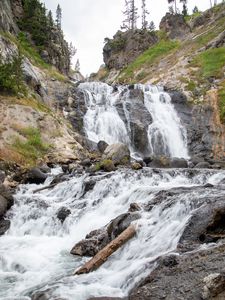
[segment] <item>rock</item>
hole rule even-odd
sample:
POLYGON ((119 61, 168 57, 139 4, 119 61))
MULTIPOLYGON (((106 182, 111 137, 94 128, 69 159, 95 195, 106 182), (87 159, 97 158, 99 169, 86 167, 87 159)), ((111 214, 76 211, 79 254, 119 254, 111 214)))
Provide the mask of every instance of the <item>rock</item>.
POLYGON ((6 175, 4 171, 0 170, 0 184, 3 183, 6 177, 6 175))
POLYGON ((64 222, 67 217, 71 214, 71 210, 65 207, 61 207, 58 211, 57 213, 57 217, 61 222, 62 223, 64 222))
POLYGON ((126 298, 112 297, 93 297, 95 298, 90 298, 87 300, 128 300, 127 296, 126 298))
POLYGON ((142 210, 141 209, 141 207, 136 203, 131 203, 129 208, 128 212, 134 212, 142 210))
POLYGON ((44 183, 47 177, 48 176, 44 173, 38 168, 33 168, 29 170, 25 176, 24 181, 24 183, 36 184, 40 184, 44 183))
POLYGON ((103 57, 105 65, 109 69, 116 69, 118 70, 123 68, 131 62, 137 57, 151 46, 157 43, 158 39, 157 35, 153 32, 136 29, 135 31, 129 30, 125 32, 119 31, 113 36, 113 39, 107 39, 105 45, 103 49, 103 57))
POLYGON ((162 19, 159 26, 160 30, 165 31, 168 37, 172 39, 177 39, 175 38, 183 39, 185 38, 187 34, 191 32, 190 28, 186 22, 183 15, 178 14, 174 14, 166 13, 166 14, 162 19))
POLYGON ((108 234, 106 230, 107 229, 102 228, 104 229, 95 230, 88 234, 84 240, 82 240, 75 245, 70 252, 70 253, 74 255, 85 256, 93 256, 96 254, 110 242, 108 234))
POLYGON ((109 159, 108 159, 101 161, 101 170, 102 168, 105 172, 109 172, 117 170, 116 169, 113 161, 109 159))
POLYGON ((210 164, 207 162, 202 162, 198 163, 195 167, 195 168, 200 169, 204 169, 205 168, 206 169, 211 168, 210 164))
POLYGON ((126 229, 128 228, 131 223, 132 222, 138 219, 140 219, 141 216, 140 213, 134 212, 135 213, 127 212, 129 213, 122 214, 116 218, 111 221, 107 227, 107 231, 111 241, 112 240, 115 238, 126 229))
POLYGON ((0 236, 4 234, 5 234, 5 233, 10 227, 10 222, 9 220, 1 219, 0 222, 0 236))
POLYGON ((191 162, 195 165, 197 165, 199 163, 204 163, 205 161, 203 157, 202 157, 195 156, 191 158, 191 162))
POLYGON ((0 196, 4 198, 5 200, 6 198, 7 204, 7 209, 10 209, 13 204, 14 204, 14 199, 12 194, 13 190, 11 190, 3 185, 4 184, 0 184, 0 196))
POLYGON ((131 168, 134 170, 139 170, 143 168, 143 167, 140 163, 136 162, 131 164, 131 168))
POLYGON ((94 187, 96 183, 97 182, 91 179, 87 179, 89 180, 85 180, 83 183, 83 195, 84 195, 88 192, 94 189, 94 187))
POLYGON ((214 273, 210 274, 203 279, 204 284, 202 295, 202 299, 207 300, 209 300, 216 297, 218 295, 219 295, 221 300, 224 299, 225 295, 225 273, 224 271, 220 273, 214 273))
POLYGON ((45 164, 40 166, 39 167, 40 171, 46 174, 51 172, 51 168, 49 167, 45 164))
POLYGON ((7 201, 4 197, 0 195, 0 218, 2 218, 5 214, 7 210, 7 201))
POLYGON ((98 150, 102 153, 104 153, 105 149, 109 146, 108 145, 105 141, 99 141, 97 145, 98 150))
MULTIPOLYGON (((2 0, 4 1, 0 1, 0 26, 1 30, 12 33, 12 34, 16 34, 20 31, 19 30, 14 20, 14 17, 11 5, 11 1, 7 0, 2 0)), ((18 2, 18 0, 15 1, 18 2)), ((12 2, 14 2, 13 0, 12 2)), ((22 5, 21 6, 22 8, 22 5)))
POLYGON ((188 163, 186 159, 182 158, 172 158, 170 162, 170 167, 173 168, 188 168, 188 163))
POLYGON ((84 159, 81 163, 82 166, 87 167, 91 166, 92 163, 91 162, 90 158, 86 158, 88 159, 84 159))
POLYGON ((155 168, 169 168, 170 166, 170 159, 168 157, 160 156, 155 156, 151 159, 153 160, 148 164, 148 167, 155 168))
POLYGON ((112 160, 115 165, 121 164, 125 164, 129 162, 130 160, 130 151, 128 147, 125 144, 119 143, 115 144, 113 144, 107 147, 104 152, 103 155, 103 159, 107 159, 112 160))

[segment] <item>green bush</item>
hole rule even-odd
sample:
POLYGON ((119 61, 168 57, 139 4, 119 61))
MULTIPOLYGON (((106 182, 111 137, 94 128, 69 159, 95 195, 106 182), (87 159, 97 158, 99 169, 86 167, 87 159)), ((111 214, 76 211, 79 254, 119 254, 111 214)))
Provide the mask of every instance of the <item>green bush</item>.
POLYGON ((220 88, 218 92, 219 102, 219 103, 220 119, 223 124, 225 124, 225 81, 223 81, 223 87, 220 88))
POLYGON ((7 92, 15 95, 22 94, 26 94, 26 89, 23 82, 22 60, 22 57, 20 54, 18 55, 13 56, 9 62, 3 62, 3 60, 1 56, 0 57, 0 91, 5 92, 7 92))

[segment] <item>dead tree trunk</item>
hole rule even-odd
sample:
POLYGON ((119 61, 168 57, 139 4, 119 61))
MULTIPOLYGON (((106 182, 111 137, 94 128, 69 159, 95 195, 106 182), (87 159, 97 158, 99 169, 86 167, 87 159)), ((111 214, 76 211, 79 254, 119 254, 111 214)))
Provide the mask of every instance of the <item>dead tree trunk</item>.
POLYGON ((113 240, 101 250, 90 260, 86 263, 74 273, 74 275, 78 275, 88 273, 93 271, 99 268, 108 258, 111 254, 112 254, 136 234, 136 230, 134 225, 130 225, 127 229, 123 231, 120 235, 113 240))

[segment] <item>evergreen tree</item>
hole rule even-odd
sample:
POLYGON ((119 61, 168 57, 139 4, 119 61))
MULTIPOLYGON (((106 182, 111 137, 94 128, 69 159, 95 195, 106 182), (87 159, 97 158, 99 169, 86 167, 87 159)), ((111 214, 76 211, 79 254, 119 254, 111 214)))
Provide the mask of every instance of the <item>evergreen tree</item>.
POLYGON ((198 7, 196 6, 195 6, 192 12, 193 12, 193 14, 200 12, 199 11, 198 7))
POLYGON ((173 6, 171 4, 171 7, 170 5, 168 9, 170 14, 175 14, 173 6))
POLYGON ((48 16, 46 17, 48 17, 48 21, 49 27, 53 28, 54 26, 54 22, 51 10, 48 12, 48 16))
POLYGON ((125 11, 122 13, 125 15, 125 19, 122 24, 121 29, 130 30, 134 30, 137 28, 138 10, 136 6, 135 5, 135 0, 125 0, 125 11))
POLYGON ((58 5, 56 11, 56 25, 59 30, 61 30, 62 24, 61 25, 62 19, 62 10, 59 4, 58 5))
POLYGON ((145 29, 143 30, 147 29, 148 25, 148 21, 146 20, 147 16, 149 13, 146 7, 146 0, 142 0, 142 29, 145 29))
POLYGON ((75 65, 75 70, 76 72, 80 72, 80 62, 78 58, 75 65))
POLYGON ((154 31, 156 27, 155 26, 154 22, 152 20, 149 25, 149 29, 150 31, 154 31))
POLYGON ((132 32, 133 31, 137 28, 137 20, 139 16, 138 15, 138 10, 136 6, 135 5, 135 0, 131 0, 130 3, 131 6, 130 11, 131 28, 132 32))
POLYGON ((125 19, 123 21, 121 28, 123 30, 127 30, 131 29, 130 18, 130 2, 127 0, 125 0, 125 10, 123 12, 125 19))
POLYGON ((183 7, 182 14, 183 16, 187 16, 188 14, 187 4, 187 0, 180 0, 181 3, 183 3, 183 7))
POLYGON ((172 3, 174 3, 174 11, 176 15, 177 12, 177 0, 167 0, 169 4, 172 3))
POLYGON ((72 58, 74 55, 75 57, 75 55, 77 51, 77 50, 73 44, 71 43, 73 42, 70 42, 69 49, 70 58, 72 58))

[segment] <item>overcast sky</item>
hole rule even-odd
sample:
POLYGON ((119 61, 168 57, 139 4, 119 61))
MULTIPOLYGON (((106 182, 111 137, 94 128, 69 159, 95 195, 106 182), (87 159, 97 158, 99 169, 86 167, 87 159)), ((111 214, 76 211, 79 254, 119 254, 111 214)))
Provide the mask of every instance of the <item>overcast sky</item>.
MULTIPOLYGON (((124 8, 124 0, 42 0, 46 5, 47 9, 51 9, 54 13, 58 2, 62 8, 63 16, 62 25, 67 41, 73 43, 78 50, 77 54, 74 58, 74 62, 78 57, 80 60, 82 73, 85 75, 89 74, 98 70, 101 64, 103 64, 102 51, 104 43, 103 42, 105 37, 111 38, 116 32, 119 29, 123 19, 122 12, 124 8)), ((157 27, 160 21, 168 9, 168 5, 167 0, 146 0, 146 3, 150 12, 149 19, 154 21, 157 27)), ((201 11, 209 8, 210 0, 188 0, 188 5, 190 12, 196 4, 201 11)), ((136 0, 136 4, 140 6, 141 0, 136 0)), ((222 2, 222 0, 218 0, 217 3, 222 2)))

